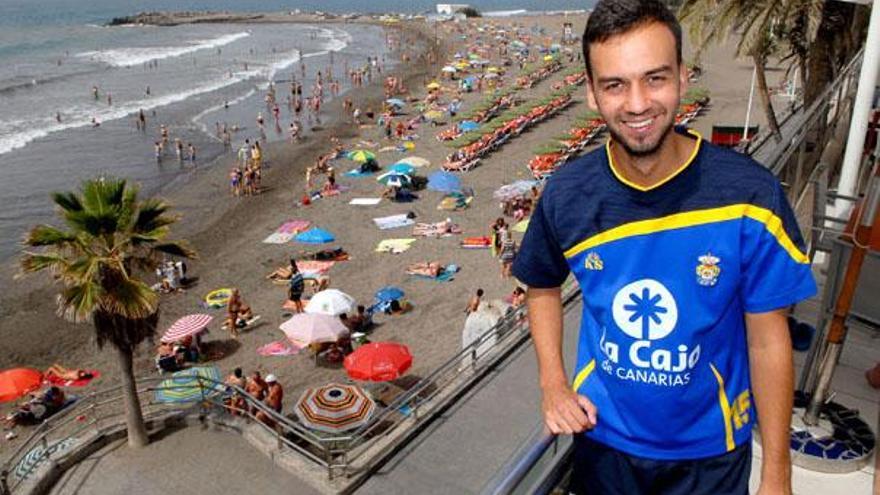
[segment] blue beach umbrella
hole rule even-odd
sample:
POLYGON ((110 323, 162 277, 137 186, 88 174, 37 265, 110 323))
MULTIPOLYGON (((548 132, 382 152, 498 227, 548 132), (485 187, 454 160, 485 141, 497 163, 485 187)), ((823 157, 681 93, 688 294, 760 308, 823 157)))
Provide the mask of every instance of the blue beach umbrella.
POLYGON ((395 186, 399 187, 411 185, 412 179, 408 175, 397 172, 391 171, 378 176, 376 181, 386 186, 395 186))
POLYGON ((225 388, 218 368, 214 366, 208 367, 194 367, 176 372, 168 379, 162 381, 155 393, 156 402, 169 403, 176 403, 195 402, 222 392, 225 388))
POLYGON ((439 171, 432 174, 428 177, 428 189, 446 193, 461 191, 461 180, 457 175, 444 171, 439 171))
POLYGON ((312 244, 318 244, 329 243, 335 241, 335 237, 330 232, 320 228, 315 227, 295 235, 294 240, 301 243, 312 244))
POLYGON ((467 132, 472 131, 477 129, 481 126, 474 121, 464 120, 458 124, 459 130, 463 132, 467 132))
POLYGON ((411 175, 415 169, 413 166, 407 163, 398 162, 391 166, 389 169, 390 172, 394 172, 400 174, 407 175, 411 175))
POLYGON ((399 99, 395 98, 390 98, 392 99, 387 99, 386 102, 390 105, 401 108, 405 106, 405 102, 399 99))
POLYGON ((463 80, 469 84, 476 84, 478 78, 475 76, 472 75, 465 78, 463 80))
POLYGON ((393 286, 387 286, 376 292, 375 296, 376 302, 386 302, 394 300, 401 300, 404 296, 404 291, 397 287, 393 286))

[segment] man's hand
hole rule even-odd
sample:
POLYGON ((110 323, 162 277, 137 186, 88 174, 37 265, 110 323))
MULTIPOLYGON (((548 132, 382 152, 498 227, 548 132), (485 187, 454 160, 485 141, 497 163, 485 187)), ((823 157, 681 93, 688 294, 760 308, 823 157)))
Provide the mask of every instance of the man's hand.
POLYGON ((552 434, 569 434, 578 433, 594 428, 597 423, 597 407, 586 397, 578 394, 566 385, 556 386, 543 389, 543 399, 542 408, 546 425, 552 434))

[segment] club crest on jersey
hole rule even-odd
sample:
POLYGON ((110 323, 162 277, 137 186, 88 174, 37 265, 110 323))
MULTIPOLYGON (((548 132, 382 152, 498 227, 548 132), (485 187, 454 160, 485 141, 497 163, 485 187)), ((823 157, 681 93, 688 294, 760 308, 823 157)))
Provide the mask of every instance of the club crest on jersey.
POLYGON ((696 268, 697 283, 702 286, 710 287, 715 286, 718 280, 721 270, 718 265, 721 261, 718 257, 714 256, 710 253, 708 253, 698 258, 699 263, 696 268))
POLYGON ((594 251, 587 254, 585 261, 585 268, 588 270, 598 271, 603 269, 604 265, 603 262, 597 253, 594 251))

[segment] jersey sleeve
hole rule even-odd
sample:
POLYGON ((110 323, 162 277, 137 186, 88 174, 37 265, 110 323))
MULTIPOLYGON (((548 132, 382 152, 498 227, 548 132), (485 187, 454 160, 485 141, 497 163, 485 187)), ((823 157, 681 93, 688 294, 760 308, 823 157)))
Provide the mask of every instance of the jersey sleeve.
POLYGON ((513 264, 512 273, 516 278, 530 287, 541 288, 552 288, 561 286, 569 274, 569 267, 563 255, 563 251, 559 244, 552 221, 548 216, 548 202, 552 196, 546 191, 541 197, 529 221, 529 225, 513 264))
POLYGON ((817 291, 809 259, 805 253, 804 243, 793 212, 779 183, 775 181, 770 197, 766 202, 771 208, 758 208, 746 218, 743 228, 740 295, 746 312, 753 313, 767 312, 789 306, 815 295, 817 291))

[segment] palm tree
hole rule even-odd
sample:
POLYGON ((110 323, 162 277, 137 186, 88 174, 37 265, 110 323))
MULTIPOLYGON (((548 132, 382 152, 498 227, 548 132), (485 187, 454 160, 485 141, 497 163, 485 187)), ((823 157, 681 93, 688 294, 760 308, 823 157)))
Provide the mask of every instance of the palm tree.
POLYGON ((107 342, 116 350, 123 389, 129 445, 135 448, 146 445, 148 440, 133 373, 133 355, 137 346, 154 335, 159 315, 159 297, 139 276, 146 270, 151 271, 157 267, 164 253, 189 258, 196 255, 184 242, 164 242, 170 227, 179 218, 168 214, 169 205, 159 199, 149 199, 139 202, 137 188, 128 186, 124 180, 102 179, 83 181, 80 192, 56 192, 51 195, 66 228, 58 228, 48 225, 37 225, 25 236, 24 245, 40 250, 23 252, 20 265, 26 274, 49 269, 54 279, 62 288, 57 298, 59 314, 76 323, 91 321, 95 328, 97 345, 102 348, 107 342))
MULTIPOLYGON (((777 140, 781 140, 778 122, 772 104, 766 79, 766 65, 769 58, 778 54, 783 47, 787 47, 797 55, 801 49, 809 44, 815 37, 821 15, 823 0, 684 0, 679 13, 683 22, 687 23, 696 45, 701 48, 703 44, 724 42, 733 33, 741 33, 736 52, 736 56, 747 56, 752 59, 756 73, 756 82, 762 106, 770 127, 777 140), (797 36, 797 44, 789 42, 788 35, 797 36)), ((797 57, 804 74, 806 67, 806 55, 797 57)))

